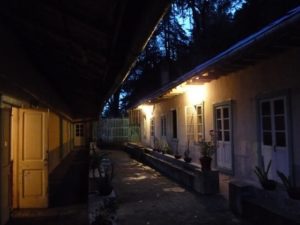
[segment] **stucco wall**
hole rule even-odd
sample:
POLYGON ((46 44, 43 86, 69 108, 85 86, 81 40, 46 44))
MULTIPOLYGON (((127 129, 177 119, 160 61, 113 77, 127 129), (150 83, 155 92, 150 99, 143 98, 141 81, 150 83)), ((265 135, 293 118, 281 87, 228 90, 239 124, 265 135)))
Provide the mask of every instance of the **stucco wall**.
POLYGON ((51 173, 53 170, 59 163, 61 159, 60 155, 61 150, 60 139, 61 134, 60 123, 60 117, 53 113, 50 113, 49 116, 49 172, 51 173))
MULTIPOLYGON (((300 129, 300 65, 299 61, 300 57, 300 53, 299 49, 294 49, 279 55, 270 58, 248 67, 240 71, 220 78, 204 85, 206 92, 204 103, 205 132, 207 139, 209 130, 214 128, 213 119, 213 105, 219 103, 230 100, 234 104, 232 105, 233 117, 233 134, 234 156, 234 176, 240 178, 251 180, 256 180, 255 176, 253 172, 253 168, 257 163, 257 148, 258 144, 257 137, 257 97, 267 94, 275 94, 280 91, 287 91, 291 100, 291 112, 292 138, 293 142, 289 147, 293 147, 294 157, 293 166, 296 172, 296 180, 300 181, 300 153, 298 150, 300 147, 300 141, 299 137, 300 129)), ((186 145, 185 108, 189 103, 186 95, 184 94, 155 104, 153 114, 155 121, 155 132, 157 137, 160 138, 160 115, 167 115, 167 140, 172 144, 172 124, 170 110, 177 109, 178 138, 179 142, 179 149, 183 152, 186 145)), ((197 146, 192 144, 191 148, 192 152, 193 161, 197 163, 199 156, 199 151, 196 150, 197 146)), ((142 139, 145 144, 150 145, 150 138, 142 139)), ((147 136, 150 136, 150 129, 147 125, 148 132, 147 136)))
POLYGON ((52 112, 49 115, 49 172, 51 173, 55 168, 61 161, 61 160, 69 154, 73 147, 73 143, 72 126, 73 126, 71 122, 67 120, 62 118, 56 114, 52 112))
POLYGON ((63 146, 62 146, 63 148, 63 156, 66 156, 70 151, 71 143, 70 126, 70 122, 66 121, 68 120, 63 119, 62 123, 63 127, 62 126, 63 138, 63 144, 62 142, 63 146))

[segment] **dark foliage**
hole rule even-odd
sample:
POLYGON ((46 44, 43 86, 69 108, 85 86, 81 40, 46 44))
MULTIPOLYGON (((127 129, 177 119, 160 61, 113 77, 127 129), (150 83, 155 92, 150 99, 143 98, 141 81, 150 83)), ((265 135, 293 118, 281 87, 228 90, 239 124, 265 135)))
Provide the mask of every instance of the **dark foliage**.
POLYGON ((107 115, 117 115, 116 109, 124 113, 128 107, 147 94, 157 89, 167 82, 176 78, 217 53, 227 48, 234 43, 259 29, 285 13, 300 4, 300 0, 193 0, 174 0, 169 11, 159 25, 144 50, 138 58, 136 64, 130 73, 127 80, 115 95, 119 95, 119 104, 116 96, 112 99, 110 103, 115 103, 114 107, 109 108, 107 115), (180 21, 188 21, 189 28, 183 27, 180 21), (119 93, 123 93, 121 98, 119 93))

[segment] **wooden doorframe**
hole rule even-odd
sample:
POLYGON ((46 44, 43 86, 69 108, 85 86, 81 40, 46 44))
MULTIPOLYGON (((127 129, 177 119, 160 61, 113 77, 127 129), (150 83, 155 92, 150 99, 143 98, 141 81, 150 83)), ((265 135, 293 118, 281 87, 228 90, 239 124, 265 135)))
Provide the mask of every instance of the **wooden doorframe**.
POLYGON ((10 117, 11 115, 11 108, 0 108, 0 131, 1 135, 0 140, 1 138, 0 159, 0 194, 3 198, 0 197, 0 224, 5 224, 9 219, 11 207, 12 190, 12 186, 11 177, 12 177, 11 170, 12 165, 11 158, 11 151, 10 147, 11 131, 10 133, 11 125, 10 117))
POLYGON ((15 208, 19 208, 19 204, 18 187, 18 151, 19 131, 19 109, 14 107, 12 107, 11 122, 11 147, 11 151, 13 164, 12 177, 13 175, 12 189, 13 193, 12 194, 12 207, 15 208))
MULTIPOLYGON (((12 146, 11 150, 13 162, 13 208, 20 208, 22 207, 20 194, 21 190, 20 172, 21 168, 20 163, 21 145, 22 139, 21 131, 22 127, 21 112, 26 110, 34 112, 38 112, 45 113, 45 119, 44 128, 46 133, 44 138, 46 143, 46 155, 49 150, 49 134, 48 136, 49 128, 48 120, 49 118, 49 111, 45 110, 30 109, 22 108, 17 108, 13 107, 12 109, 11 126, 11 146, 12 146)), ((48 207, 48 201, 47 199, 47 203, 42 206, 38 206, 35 208, 41 207, 43 208, 48 207)), ((45 177, 46 178, 48 183, 48 171, 46 171, 45 177)), ((48 184, 45 185, 47 185, 45 194, 48 195, 48 184)))

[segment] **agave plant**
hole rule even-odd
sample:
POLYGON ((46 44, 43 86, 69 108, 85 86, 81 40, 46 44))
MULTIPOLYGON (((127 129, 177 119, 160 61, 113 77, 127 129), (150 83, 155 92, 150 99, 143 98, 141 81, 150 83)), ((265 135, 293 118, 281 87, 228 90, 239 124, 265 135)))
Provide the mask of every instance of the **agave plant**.
POLYGON ((277 174, 281 180, 287 191, 289 196, 294 199, 300 200, 300 187, 295 186, 291 181, 291 179, 284 174, 284 173, 277 170, 277 174))
POLYGON ((254 171, 258 178, 263 188, 269 190, 274 190, 276 187, 276 182, 273 180, 268 178, 268 174, 272 163, 272 161, 271 159, 268 163, 266 170, 264 169, 266 168, 261 168, 257 166, 256 166, 254 171))

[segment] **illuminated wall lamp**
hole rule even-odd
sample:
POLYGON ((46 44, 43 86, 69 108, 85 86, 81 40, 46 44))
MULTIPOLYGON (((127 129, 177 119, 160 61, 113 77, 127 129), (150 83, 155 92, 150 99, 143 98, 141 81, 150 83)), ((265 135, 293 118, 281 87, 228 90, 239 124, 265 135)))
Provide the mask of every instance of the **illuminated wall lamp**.
POLYGON ((152 118, 153 114, 153 109, 154 109, 153 105, 145 104, 141 104, 143 105, 139 105, 138 108, 138 109, 143 110, 141 111, 145 114, 146 118, 150 118, 148 119, 152 118))
POLYGON ((207 93, 206 86, 202 85, 187 85, 186 88, 186 92, 187 100, 190 105, 196 105, 204 101, 206 97, 207 93))

